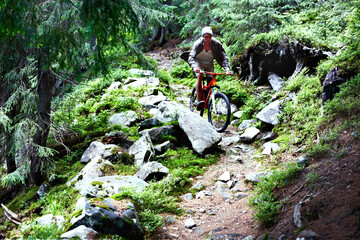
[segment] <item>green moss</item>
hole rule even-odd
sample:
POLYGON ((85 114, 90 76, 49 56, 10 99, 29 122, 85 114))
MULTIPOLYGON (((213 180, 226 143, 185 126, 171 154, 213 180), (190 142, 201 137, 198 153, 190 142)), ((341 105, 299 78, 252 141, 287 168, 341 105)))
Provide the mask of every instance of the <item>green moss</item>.
POLYGON ((17 212, 26 208, 31 205, 31 203, 37 199, 37 192, 39 189, 39 187, 37 186, 32 186, 23 190, 23 192, 21 193, 14 199, 9 203, 7 207, 11 210, 17 212))
POLYGON ((102 181, 95 181, 91 182, 92 187, 93 186, 97 186, 101 187, 103 183, 102 181))

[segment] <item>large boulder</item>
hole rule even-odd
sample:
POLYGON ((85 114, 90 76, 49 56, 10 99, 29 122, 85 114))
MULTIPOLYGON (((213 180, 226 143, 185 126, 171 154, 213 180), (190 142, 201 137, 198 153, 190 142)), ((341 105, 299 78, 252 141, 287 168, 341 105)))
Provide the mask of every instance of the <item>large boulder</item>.
POLYGON ((203 155, 210 149, 216 146, 222 139, 222 137, 208 121, 197 114, 189 111, 183 111, 180 115, 178 119, 180 128, 185 132, 192 145, 194 151, 201 155, 203 155))
POLYGON ((160 95, 150 95, 145 97, 139 98, 139 103, 145 107, 146 109, 150 109, 155 107, 157 105, 163 101, 167 101, 169 100, 166 96, 160 95))
POLYGON ((170 102, 164 101, 165 102, 161 102, 158 106, 158 110, 155 114, 154 118, 160 122, 165 123, 173 121, 177 121, 180 115, 185 112, 188 112, 189 110, 184 108, 183 106, 179 104, 174 102, 170 102))
POLYGON ((139 167, 143 164, 150 161, 155 155, 155 151, 150 137, 149 134, 145 134, 137 140, 129 149, 129 154, 133 154, 134 156, 135 165, 139 167))
POLYGON ((132 88, 140 87, 144 86, 157 87, 160 85, 160 82, 158 78, 152 77, 149 77, 145 78, 129 78, 125 81, 125 85, 123 87, 124 91, 125 90, 129 89, 129 87, 134 87, 132 88))
POLYGON ((144 232, 142 228, 139 223, 137 213, 133 204, 125 200, 119 201, 110 198, 102 201, 98 199, 92 199, 86 200, 84 208, 81 215, 72 219, 71 221, 72 225, 71 224, 70 230, 75 229, 80 226, 84 226, 92 229, 100 233, 111 234, 115 234, 129 239, 140 240, 144 239, 144 232))

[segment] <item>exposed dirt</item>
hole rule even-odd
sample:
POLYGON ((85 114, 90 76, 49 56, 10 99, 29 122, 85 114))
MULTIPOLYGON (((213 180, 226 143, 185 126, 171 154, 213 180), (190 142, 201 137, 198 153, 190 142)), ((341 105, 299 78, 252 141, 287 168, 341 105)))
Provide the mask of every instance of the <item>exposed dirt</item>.
MULTIPOLYGON (((243 145, 239 143, 235 143, 228 146, 218 163, 208 168, 204 175, 194 179, 193 183, 202 182, 206 190, 214 194, 203 198, 180 201, 180 206, 188 212, 181 216, 172 216, 177 220, 172 223, 167 223, 155 234, 150 239, 242 239, 251 235, 256 239, 260 239, 267 234, 273 239, 296 239, 302 230, 310 230, 317 234, 313 239, 360 239, 360 141, 354 138, 350 131, 342 133, 338 140, 338 147, 319 159, 310 159, 306 167, 299 175, 298 179, 287 187, 280 189, 276 192, 277 199, 285 201, 276 223, 272 227, 266 228, 254 220, 253 211, 248 205, 248 200, 252 193, 252 184, 244 183, 244 177, 247 173, 261 170, 262 166, 253 158, 254 150, 251 145, 243 145), (230 171, 233 180, 239 183, 230 191, 234 196, 226 201, 222 196, 216 193, 216 180, 226 171, 230 171), (296 227, 293 219, 295 205, 301 202, 301 212, 302 228, 296 227), (185 227, 185 221, 190 217, 196 222, 196 227, 190 229, 185 227), (246 196, 238 200, 234 199, 236 192, 246 196)), ((278 161, 283 162, 294 161, 302 155, 298 153, 283 154, 278 161)), ((223 134, 223 138, 238 134, 235 128, 231 127, 223 134)), ((165 50, 158 49, 148 55, 153 56, 165 50)), ((182 89, 185 93, 187 88, 175 86, 176 89, 182 89)), ((186 100, 179 96, 179 100, 186 104, 186 100)), ((159 63, 163 66, 170 66, 170 64, 159 63)))

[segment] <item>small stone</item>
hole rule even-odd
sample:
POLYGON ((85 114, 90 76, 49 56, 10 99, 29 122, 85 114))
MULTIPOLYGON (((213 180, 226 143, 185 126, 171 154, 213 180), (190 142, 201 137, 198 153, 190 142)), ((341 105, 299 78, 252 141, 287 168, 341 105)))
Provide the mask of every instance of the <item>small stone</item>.
POLYGON ((188 218, 185 222, 185 227, 190 229, 196 227, 196 223, 195 222, 192 218, 188 218))
POLYGON ((226 182, 230 181, 231 177, 230 173, 229 171, 225 171, 218 179, 219 181, 226 182))
POLYGON ((183 198, 185 200, 191 200, 192 198, 192 194, 191 193, 187 193, 187 194, 181 196, 181 198, 183 198))
POLYGON ((301 157, 297 159, 296 158, 296 162, 298 166, 304 166, 306 165, 308 161, 308 157, 305 155, 301 157))
POLYGON ((175 234, 170 234, 172 237, 179 238, 179 235, 175 234))
POLYGON ((200 181, 198 182, 193 186, 192 187, 191 189, 198 189, 198 190, 203 188, 204 186, 203 185, 200 181))
POLYGON ((207 211, 203 208, 201 208, 200 207, 199 212, 204 213, 207 211))
POLYGON ((166 216, 164 219, 164 223, 175 223, 176 221, 176 219, 174 217, 170 216, 166 216))
POLYGON ((237 193, 236 195, 235 193, 235 200, 239 200, 243 198, 248 197, 248 194, 241 193, 237 193))
POLYGON ((304 230, 300 232, 298 236, 299 238, 312 239, 318 239, 319 237, 319 235, 311 230, 304 230))

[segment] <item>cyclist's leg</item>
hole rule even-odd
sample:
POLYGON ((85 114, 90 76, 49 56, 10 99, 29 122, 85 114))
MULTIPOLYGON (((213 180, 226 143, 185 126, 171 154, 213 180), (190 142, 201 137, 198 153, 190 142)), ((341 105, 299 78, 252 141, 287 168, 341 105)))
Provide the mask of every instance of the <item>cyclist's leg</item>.
MULTIPOLYGON (((205 71, 212 72, 214 71, 214 67, 213 63, 209 64, 210 63, 205 63, 197 61, 196 64, 197 64, 196 67, 202 70, 201 71, 201 72, 197 74, 196 92, 197 92, 198 103, 197 110, 201 110, 204 106, 204 101, 202 91, 202 84, 203 76, 202 72, 205 71)), ((211 78, 211 75, 210 76, 211 78)))

